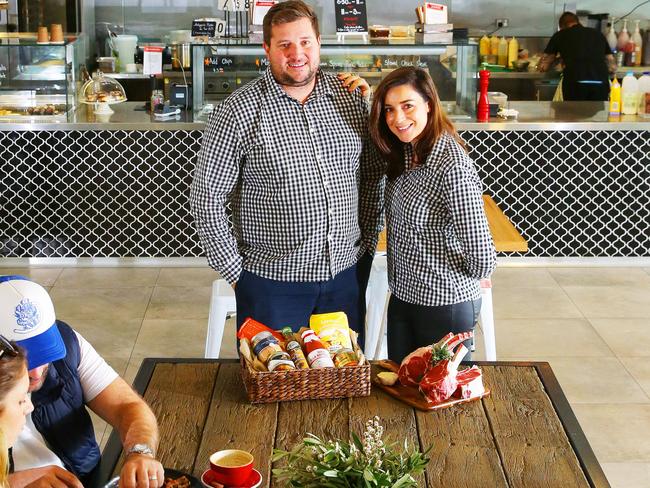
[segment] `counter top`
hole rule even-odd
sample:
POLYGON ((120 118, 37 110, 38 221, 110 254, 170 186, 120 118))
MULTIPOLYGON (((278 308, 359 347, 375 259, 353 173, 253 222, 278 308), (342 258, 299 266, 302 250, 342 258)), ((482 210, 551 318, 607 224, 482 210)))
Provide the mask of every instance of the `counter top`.
MULTIPOLYGON (((650 130, 650 119, 637 116, 622 116, 615 120, 609 120, 606 102, 548 102, 521 101, 509 103, 509 107, 519 111, 518 120, 506 120, 492 117, 488 123, 481 123, 474 121, 454 121, 458 130, 513 130, 517 131, 536 130, 650 130)), ((202 121, 193 121, 191 113, 183 112, 170 120, 159 120, 144 110, 143 102, 126 102, 111 106, 115 113, 109 116, 94 115, 92 106, 82 104, 65 119, 47 121, 25 118, 8 119, 0 123, 0 131, 55 130, 202 130, 206 123, 202 121)))

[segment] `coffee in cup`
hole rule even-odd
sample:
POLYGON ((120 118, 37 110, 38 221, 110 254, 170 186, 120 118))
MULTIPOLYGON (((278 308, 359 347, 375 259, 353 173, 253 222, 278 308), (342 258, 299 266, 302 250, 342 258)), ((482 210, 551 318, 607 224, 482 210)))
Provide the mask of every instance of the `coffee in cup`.
POLYGON ((252 454, 246 451, 233 449, 214 452, 210 457, 210 467, 213 472, 215 480, 225 485, 232 485, 237 486, 243 484, 250 476, 252 472, 254 458, 252 454))

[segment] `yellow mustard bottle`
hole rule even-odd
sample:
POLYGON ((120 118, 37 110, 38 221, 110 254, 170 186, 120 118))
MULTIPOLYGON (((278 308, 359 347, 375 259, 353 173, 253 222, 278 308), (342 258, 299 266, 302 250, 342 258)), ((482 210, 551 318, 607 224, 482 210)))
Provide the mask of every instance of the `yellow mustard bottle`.
POLYGON ((499 39, 498 36, 494 35, 490 38, 490 55, 497 56, 498 54, 499 39))
POLYGON ((508 44, 505 37, 502 37, 498 45, 498 59, 497 64, 504 66, 508 65, 507 64, 508 52, 508 44))
POLYGON ((513 61, 517 61, 518 57, 519 45, 517 39, 513 36, 508 43, 508 51, 507 68, 513 68, 513 61))
POLYGON ((610 88, 609 107, 609 116, 620 116, 621 112, 621 87, 616 77, 612 81, 610 88))
POLYGON ((486 36, 488 35, 484 35, 484 36, 480 38, 479 45, 479 52, 480 56, 488 56, 490 53, 490 39, 486 36))

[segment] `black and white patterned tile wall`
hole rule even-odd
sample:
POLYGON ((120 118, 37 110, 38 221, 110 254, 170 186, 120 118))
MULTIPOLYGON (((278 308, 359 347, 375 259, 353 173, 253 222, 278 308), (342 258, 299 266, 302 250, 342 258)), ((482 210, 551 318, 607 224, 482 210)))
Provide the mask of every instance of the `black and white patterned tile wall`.
MULTIPOLYGON (((18 258, 37 257, 196 257, 203 254, 192 226, 188 197, 194 162, 200 146, 202 131, 0 131, 0 256, 18 258)), ((525 255, 540 257, 605 256, 650 257, 650 137, 646 131, 464 131, 460 134, 466 140, 486 188, 528 241, 530 251, 525 255)))

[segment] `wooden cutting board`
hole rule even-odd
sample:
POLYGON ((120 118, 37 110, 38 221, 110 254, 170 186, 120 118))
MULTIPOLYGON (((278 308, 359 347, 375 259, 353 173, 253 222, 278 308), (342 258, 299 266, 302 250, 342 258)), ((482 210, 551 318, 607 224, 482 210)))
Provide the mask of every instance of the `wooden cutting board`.
POLYGON ((377 377, 377 373, 386 370, 392 372, 397 373, 399 369, 399 365, 393 361, 387 360, 382 360, 372 363, 378 368, 373 368, 371 378, 373 383, 378 387, 390 395, 403 402, 413 407, 423 411, 431 411, 449 407, 451 406, 478 400, 489 395, 491 391, 486 388, 484 393, 478 396, 466 399, 461 399, 453 397, 442 403, 434 403, 429 401, 421 394, 417 388, 404 386, 398 382, 392 386, 382 384, 377 377))

